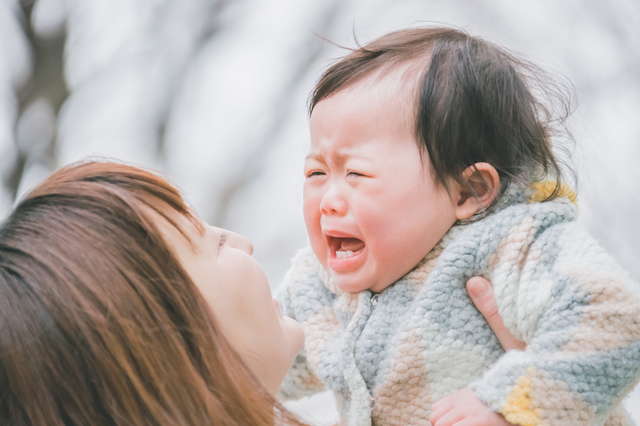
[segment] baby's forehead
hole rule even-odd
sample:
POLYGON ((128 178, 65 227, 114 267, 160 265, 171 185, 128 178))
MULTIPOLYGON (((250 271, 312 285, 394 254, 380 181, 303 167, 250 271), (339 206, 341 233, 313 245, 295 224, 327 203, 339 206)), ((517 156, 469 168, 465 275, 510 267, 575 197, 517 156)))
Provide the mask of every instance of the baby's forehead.
POLYGON ((385 102, 390 102, 403 111, 403 115, 409 116, 413 125, 417 112, 419 97, 419 89, 422 79, 424 70, 416 61, 394 65, 386 65, 365 76, 351 85, 340 91, 346 91, 350 90, 357 91, 363 96, 371 96, 371 101, 382 100, 385 102))
MULTIPOLYGON (((415 129, 419 95, 419 84, 421 80, 421 73, 414 64, 404 64, 400 66, 381 68, 342 88, 325 99, 335 102, 355 103, 359 104, 363 101, 369 105, 381 104, 391 108, 390 115, 403 122, 401 126, 408 126, 415 129), (395 114, 396 110, 400 114, 395 114)), ((312 122, 314 115, 312 112, 312 122)))

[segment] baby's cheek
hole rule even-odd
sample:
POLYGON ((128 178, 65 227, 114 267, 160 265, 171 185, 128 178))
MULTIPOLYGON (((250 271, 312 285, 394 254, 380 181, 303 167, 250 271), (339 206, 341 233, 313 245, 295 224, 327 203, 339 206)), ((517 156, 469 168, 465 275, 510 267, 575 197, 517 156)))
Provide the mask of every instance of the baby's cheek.
POLYGON ((320 232, 320 225, 321 215, 319 207, 319 204, 308 200, 303 200, 303 216, 307 230, 307 231, 310 236, 314 233, 320 232))
POLYGON ((371 254, 382 264, 387 264, 387 260, 403 255, 397 251, 406 249, 403 236, 400 230, 401 217, 395 218, 393 216, 392 209, 383 208, 378 206, 371 205, 368 209, 361 209, 359 216, 359 227, 364 236, 366 244, 371 254))
POLYGON ((305 182, 303 189, 303 211, 306 219, 308 214, 315 214, 319 212, 320 204, 322 200, 323 191, 319 188, 315 186, 308 182, 305 182))
POLYGON ((323 258, 326 257, 326 241, 322 232, 320 221, 321 220, 321 216, 316 209, 308 209, 305 205, 303 212, 308 237, 315 255, 324 264, 323 258))
POLYGON ((397 212, 393 205, 369 202, 361 204, 355 213, 360 231, 362 232, 366 240, 365 242, 370 249, 374 248, 378 251, 383 252, 390 248, 389 246, 395 247, 399 246, 402 236, 398 234, 399 225, 403 223, 403 215, 397 212))
POLYGON ((319 226, 317 227, 307 227, 307 231, 310 243, 315 254, 318 259, 322 261, 322 257, 326 256, 326 241, 319 226))

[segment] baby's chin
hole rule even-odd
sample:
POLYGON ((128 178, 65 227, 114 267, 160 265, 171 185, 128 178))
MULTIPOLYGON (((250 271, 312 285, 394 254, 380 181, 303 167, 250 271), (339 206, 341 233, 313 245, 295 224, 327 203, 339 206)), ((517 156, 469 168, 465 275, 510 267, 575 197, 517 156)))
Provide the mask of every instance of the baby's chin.
POLYGON ((358 293, 367 290, 377 293, 379 293, 391 285, 377 282, 373 282, 373 286, 371 280, 356 279, 352 277, 345 277, 332 271, 331 270, 330 275, 332 280, 336 287, 343 292, 350 293, 358 293))

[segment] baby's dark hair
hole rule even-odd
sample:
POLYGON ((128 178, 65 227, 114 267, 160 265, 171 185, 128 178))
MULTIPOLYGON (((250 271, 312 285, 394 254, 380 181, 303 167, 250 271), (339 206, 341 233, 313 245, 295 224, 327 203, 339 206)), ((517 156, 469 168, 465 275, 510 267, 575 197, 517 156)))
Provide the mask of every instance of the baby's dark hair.
MULTIPOLYGON (((567 88, 535 65, 491 43, 453 28, 412 28, 389 33, 355 50, 327 69, 320 78, 310 98, 309 114, 320 101, 377 73, 384 75, 402 67, 416 70, 416 103, 415 134, 421 156, 427 152, 436 182, 447 188, 448 178, 452 178, 472 193, 476 193, 462 177, 463 171, 477 162, 488 162, 496 169, 500 177, 502 195, 510 182, 528 186, 537 181, 548 180, 555 182, 555 189, 549 193, 545 201, 557 198, 561 193, 563 170, 552 150, 551 138, 562 134, 569 140, 573 140, 564 122, 572 111, 567 88)), ((499 195, 492 206, 499 201, 499 195)))

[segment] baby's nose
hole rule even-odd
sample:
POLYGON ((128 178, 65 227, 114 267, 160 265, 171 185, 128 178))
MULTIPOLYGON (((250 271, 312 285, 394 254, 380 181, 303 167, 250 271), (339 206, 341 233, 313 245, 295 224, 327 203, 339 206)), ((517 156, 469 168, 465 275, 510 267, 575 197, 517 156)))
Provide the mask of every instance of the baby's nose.
POLYGON ((325 193, 320 204, 320 210, 323 215, 328 215, 335 214, 342 215, 346 214, 347 208, 347 204, 344 198, 338 189, 334 187, 332 187, 325 193))

